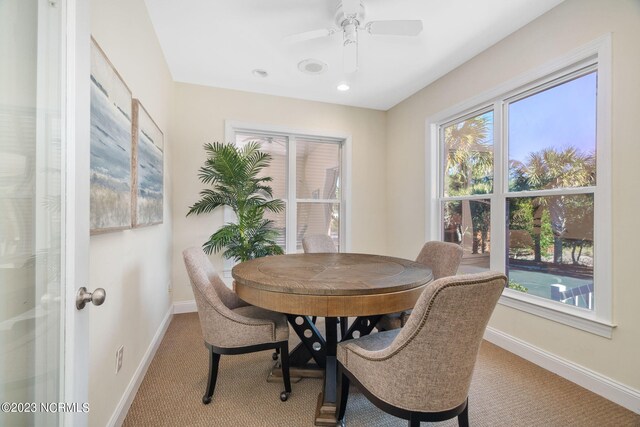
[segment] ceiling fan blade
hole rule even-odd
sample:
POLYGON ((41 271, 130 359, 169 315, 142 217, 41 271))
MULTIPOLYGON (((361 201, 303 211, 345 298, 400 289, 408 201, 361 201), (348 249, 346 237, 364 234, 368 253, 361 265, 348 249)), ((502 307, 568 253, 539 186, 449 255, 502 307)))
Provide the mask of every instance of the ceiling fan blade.
POLYGON ((304 32, 290 35, 284 37, 283 41, 290 43, 295 43, 324 37, 329 36, 335 33, 335 29, 331 28, 321 29, 304 32))
POLYGON ((366 24, 366 28, 369 33, 375 35, 387 35, 410 36, 417 36, 423 30, 423 24, 421 20, 387 20, 383 21, 372 21, 366 24))
POLYGON ((351 15, 357 15, 359 11, 360 1, 361 0, 342 0, 342 10, 345 16, 349 17, 351 15))
POLYGON ((358 67, 358 43, 354 42, 349 42, 344 44, 343 51, 343 65, 345 74, 352 73, 357 71, 358 67))

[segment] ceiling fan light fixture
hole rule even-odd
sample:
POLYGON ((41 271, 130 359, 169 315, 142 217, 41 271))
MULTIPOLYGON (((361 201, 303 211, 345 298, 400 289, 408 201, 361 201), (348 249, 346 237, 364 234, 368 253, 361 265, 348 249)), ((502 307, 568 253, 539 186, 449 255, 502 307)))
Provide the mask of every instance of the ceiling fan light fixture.
POLYGON ((298 69, 302 72, 306 74, 316 75, 324 73, 328 69, 327 64, 317 59, 310 58, 302 61, 298 63, 298 69))
POLYGON ((351 43, 357 43, 358 39, 357 38, 357 24, 348 24, 343 27, 343 33, 344 43, 345 45, 351 43))
MULTIPOLYGON (((362 0, 336 0, 334 23, 338 28, 323 28, 286 36, 284 40, 288 42, 300 42, 327 37, 337 32, 342 33, 343 71, 345 75, 350 75, 358 71, 358 44, 359 32, 375 36, 418 36, 423 30, 422 20, 384 20, 365 22, 365 6, 362 0)), ((309 72, 301 63, 297 65, 302 72, 309 72)))
POLYGON ((343 83, 338 84, 337 89, 338 91, 345 92, 349 90, 350 88, 350 86, 345 82, 341 82, 343 83))

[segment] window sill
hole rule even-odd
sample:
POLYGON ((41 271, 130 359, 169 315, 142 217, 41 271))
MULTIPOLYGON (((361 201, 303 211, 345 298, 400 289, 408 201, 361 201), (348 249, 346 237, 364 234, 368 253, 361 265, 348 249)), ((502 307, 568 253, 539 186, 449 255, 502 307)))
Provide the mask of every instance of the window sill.
POLYGON ((554 302, 508 289, 505 289, 499 301, 499 304, 531 314, 606 338, 611 339, 613 330, 617 325, 595 318, 595 313, 584 309, 577 308, 570 306, 564 306, 560 303, 554 302))

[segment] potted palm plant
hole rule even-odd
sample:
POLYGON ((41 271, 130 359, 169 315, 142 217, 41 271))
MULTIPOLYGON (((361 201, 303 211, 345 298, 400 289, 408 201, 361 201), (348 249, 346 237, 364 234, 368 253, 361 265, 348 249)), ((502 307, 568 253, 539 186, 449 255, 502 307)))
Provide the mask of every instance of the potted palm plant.
POLYGON ((208 213, 222 206, 227 206, 233 210, 237 222, 229 222, 220 227, 203 245, 204 251, 209 254, 223 250, 222 254, 225 258, 243 261, 259 257, 284 253, 282 248, 275 243, 278 233, 273 227, 273 221, 264 218, 264 213, 268 211, 277 213, 284 210, 284 201, 272 198, 272 188, 266 184, 272 181, 272 177, 260 177, 260 172, 271 162, 271 155, 261 151, 259 143, 251 142, 240 148, 232 144, 216 143, 204 145, 207 156, 205 163, 199 170, 199 178, 201 182, 211 186, 200 192, 201 199, 190 207, 187 215, 208 213))

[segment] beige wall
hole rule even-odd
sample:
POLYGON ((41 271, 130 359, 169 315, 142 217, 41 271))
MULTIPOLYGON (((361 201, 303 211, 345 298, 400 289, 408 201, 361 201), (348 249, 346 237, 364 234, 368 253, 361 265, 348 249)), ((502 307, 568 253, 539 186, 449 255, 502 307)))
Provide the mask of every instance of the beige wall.
POLYGON ((90 290, 102 286, 108 294, 103 306, 91 309, 91 318, 89 394, 91 405, 89 420, 91 426, 105 426, 123 395, 160 325, 171 306, 171 296, 168 290, 171 265, 171 195, 170 164, 172 141, 169 130, 170 111, 173 83, 148 15, 143 0, 91 0, 91 32, 132 91, 134 97, 139 99, 164 133, 165 196, 164 223, 160 225, 93 236, 90 243, 90 290), (123 367, 119 373, 115 375, 115 352, 120 345, 124 345, 123 367))
MULTIPOLYGON (((190 246, 200 246, 222 223, 222 210, 217 211, 209 215, 185 217, 189 206, 198 200, 198 192, 205 187, 198 181, 197 171, 205 159, 203 144, 216 141, 224 142, 224 120, 232 120, 281 126, 297 129, 345 133, 352 135, 352 219, 351 234, 353 251, 379 253, 386 253, 386 236, 382 231, 387 223, 385 208, 386 144, 385 140, 386 114, 380 111, 221 89, 178 83, 175 92, 171 132, 173 139, 180 145, 173 154, 172 162, 173 218, 173 270, 174 302, 194 300, 183 263, 181 251, 190 246)), ((213 256, 212 260, 217 268, 221 269, 223 264, 221 256, 213 256)))
POLYGON ((638 305, 640 294, 637 277, 637 241, 633 227, 640 208, 637 185, 640 180, 640 169, 637 165, 640 154, 637 133, 637 125, 640 112, 640 49, 640 2, 631 0, 568 0, 390 110, 387 117, 388 222, 387 233, 390 254, 413 258, 422 244, 425 228, 425 171, 424 151, 426 118, 552 60, 608 32, 612 32, 613 48, 612 139, 613 163, 613 261, 614 319, 618 326, 611 339, 606 339, 503 306, 498 306, 491 321, 490 326, 636 389, 640 389, 640 311, 638 305))

